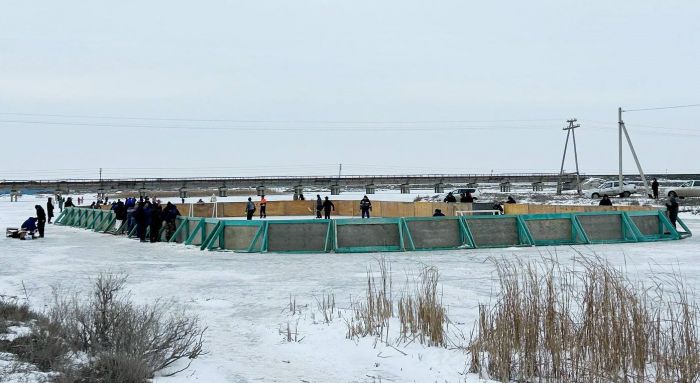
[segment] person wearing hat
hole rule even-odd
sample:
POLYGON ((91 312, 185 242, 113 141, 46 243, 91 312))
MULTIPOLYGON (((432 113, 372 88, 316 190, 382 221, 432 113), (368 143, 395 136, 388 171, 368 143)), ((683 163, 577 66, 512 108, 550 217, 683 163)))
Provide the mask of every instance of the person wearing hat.
POLYGON ((435 209, 435 211, 433 215, 433 217, 444 217, 445 215, 446 214, 442 213, 441 209, 435 209))

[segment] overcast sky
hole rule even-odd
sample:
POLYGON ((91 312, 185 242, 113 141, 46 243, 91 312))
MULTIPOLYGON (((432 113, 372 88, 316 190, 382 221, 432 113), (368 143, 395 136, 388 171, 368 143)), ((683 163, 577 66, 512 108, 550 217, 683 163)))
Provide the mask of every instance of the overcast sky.
MULTIPOLYGON (((0 179, 97 177, 101 166, 106 177, 242 175, 335 175, 341 162, 344 174, 558 171, 564 144, 566 119, 576 117, 582 125, 576 136, 582 173, 617 171, 617 109, 700 104, 700 2, 695 0, 666 2, 654 1, 322 1, 48 1, 4 0, 0 9, 0 129, 3 143, 0 158, 0 179)), ((700 172, 700 106, 624 113, 624 118, 646 171, 700 172)), ((628 153, 625 169, 635 169, 628 153)), ((570 157, 566 170, 575 168, 570 157)))

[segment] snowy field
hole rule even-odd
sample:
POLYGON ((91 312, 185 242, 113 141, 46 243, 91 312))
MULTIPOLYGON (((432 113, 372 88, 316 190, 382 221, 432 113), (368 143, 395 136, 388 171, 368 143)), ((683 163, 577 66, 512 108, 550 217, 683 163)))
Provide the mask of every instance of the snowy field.
MULTIPOLYGON (((94 277, 101 271, 125 272, 129 275, 128 286, 136 300, 145 303, 159 297, 172 299, 200 317, 209 326, 205 337, 208 354, 195 361, 189 370, 173 377, 156 377, 157 382, 479 382, 478 376, 465 374, 468 356, 457 350, 430 348, 414 343, 407 345, 396 342, 390 347, 370 339, 346 340, 346 325, 342 318, 325 325, 320 319, 317 304, 324 294, 333 293, 338 307, 347 314, 351 298, 362 295, 366 286, 367 267, 376 268, 376 260, 381 254, 238 254, 222 252, 205 252, 175 244, 144 244, 129 239, 47 224, 46 239, 32 241, 0 239, 0 294, 26 297, 35 309, 41 310, 50 302, 52 287, 85 291, 94 277), (300 342, 287 342, 280 332, 289 325, 298 331, 300 342), (291 295, 302 312, 293 316, 287 311, 291 295)), ((700 287, 699 241, 697 236, 682 241, 632 244, 397 253, 384 254, 392 266, 395 284, 394 290, 398 293, 407 273, 415 272, 423 265, 431 265, 440 269, 444 303, 448 306, 452 338, 456 343, 460 330, 468 335, 477 316, 477 304, 489 302, 494 286, 495 270, 490 260, 500 256, 536 258, 543 254, 554 254, 565 263, 578 252, 597 254, 626 269, 636 278, 645 279, 649 274, 675 269, 686 275, 690 286, 700 287)), ((27 196, 16 203, 10 203, 8 197, 0 198, 0 227, 17 226, 34 212, 33 206, 40 201, 27 196)), ((691 230, 700 234, 700 216, 682 215, 691 230)))

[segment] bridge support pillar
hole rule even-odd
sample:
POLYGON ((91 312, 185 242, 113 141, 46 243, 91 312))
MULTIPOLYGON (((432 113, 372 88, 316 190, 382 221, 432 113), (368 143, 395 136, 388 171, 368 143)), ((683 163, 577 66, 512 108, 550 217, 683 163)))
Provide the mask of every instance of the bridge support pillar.
POLYGON ((98 199, 103 200, 104 200, 105 195, 105 191, 101 186, 97 191, 97 195, 98 199))
POLYGON ((219 197, 227 197, 228 191, 228 187, 226 186, 222 186, 218 188, 219 193, 219 197))
POLYGON ((296 200, 300 200, 303 195, 303 185, 296 185, 294 188, 294 194, 293 199, 296 200))
POLYGON ((438 183, 434 185, 434 192, 437 193, 443 193, 444 191, 444 184, 442 183, 438 183))
POLYGON ((504 193, 508 193, 511 192, 511 183, 507 181, 505 182, 501 182, 499 186, 500 186, 500 191, 504 193))
POLYGON ((370 185, 366 185, 366 194, 375 194, 376 190, 376 188, 374 184, 368 184, 370 185))
POLYGON ((146 198, 148 195, 148 190, 145 188, 140 188, 139 191, 139 197, 142 198, 146 198))
POLYGON ((331 185, 330 189, 331 191, 331 195, 340 195, 340 186, 336 184, 337 185, 331 185))
POLYGON ((18 202, 18 199, 21 194, 21 193, 19 190, 13 189, 10 192, 10 201, 13 202, 18 202))
POLYGON ((403 194, 410 194, 410 185, 408 184, 402 184, 400 187, 400 193, 403 194))
POLYGON ((256 187, 257 196, 261 196, 265 195, 266 191, 266 187, 262 185, 256 187))
POLYGON ((479 184, 475 182, 469 182, 471 183, 467 183, 467 188, 473 188, 475 189, 479 187, 479 184))
POLYGON ((538 191, 543 191, 544 187, 544 184, 541 182, 533 182, 532 185, 532 190, 537 192, 538 191))
POLYGON ((188 189, 184 186, 179 189, 179 197, 184 200, 184 199, 188 197, 188 189))

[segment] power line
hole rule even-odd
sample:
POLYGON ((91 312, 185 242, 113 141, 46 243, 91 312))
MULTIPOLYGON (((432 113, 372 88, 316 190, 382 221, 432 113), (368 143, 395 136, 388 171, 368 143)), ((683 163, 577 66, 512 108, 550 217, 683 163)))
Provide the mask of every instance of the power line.
POLYGON ((513 122, 528 122, 557 121, 562 120, 557 118, 529 119, 513 119, 469 120, 421 120, 399 121, 354 121, 350 120, 346 121, 332 120, 248 120, 226 119, 175 118, 151 117, 114 116, 98 115, 60 114, 27 113, 5 112, 0 112, 0 115, 7 115, 37 117, 75 118, 96 119, 131 120, 156 121, 204 122, 250 123, 299 124, 311 124, 315 123, 326 124, 431 124, 454 123, 480 123, 513 122))
POLYGON ((266 132, 305 131, 314 131, 318 132, 327 131, 376 131, 379 129, 386 131, 424 131, 447 130, 480 130, 503 129, 535 129, 548 130, 549 128, 538 126, 517 126, 495 125, 471 126, 443 126, 417 127, 395 126, 353 126, 331 127, 288 127, 254 126, 218 127, 170 126, 146 125, 132 125, 105 123, 92 123, 48 121, 8 120, 0 120, 1 123, 52 125, 83 127, 93 127, 128 128, 160 130, 221 131, 243 131, 266 132))
POLYGON ((622 111, 624 112, 631 112, 646 111, 659 110, 670 109, 687 108, 696 107, 700 107, 700 103, 696 104, 692 104, 680 105, 671 106, 655 107, 644 108, 634 109, 626 109, 622 111))

